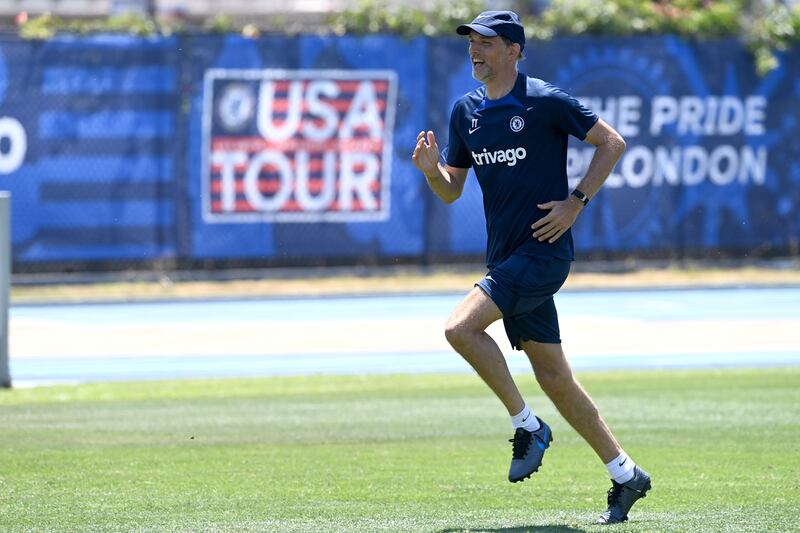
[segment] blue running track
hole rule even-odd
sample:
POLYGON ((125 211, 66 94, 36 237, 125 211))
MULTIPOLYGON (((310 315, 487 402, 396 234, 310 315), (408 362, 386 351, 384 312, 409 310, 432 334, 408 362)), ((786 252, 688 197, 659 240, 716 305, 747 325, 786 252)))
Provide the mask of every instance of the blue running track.
MULTIPOLYGON (((447 346, 440 329, 463 294, 433 295, 383 296, 67 305, 13 305, 11 309, 11 372, 15 384, 238 376, 447 372, 472 372, 466 363, 447 346)), ((565 348, 574 369, 617 369, 774 366, 800 365, 800 288, 596 291, 565 291, 556 296, 565 348)), ((498 324, 492 334, 506 355, 513 373, 530 371, 526 357, 510 350, 498 324)))

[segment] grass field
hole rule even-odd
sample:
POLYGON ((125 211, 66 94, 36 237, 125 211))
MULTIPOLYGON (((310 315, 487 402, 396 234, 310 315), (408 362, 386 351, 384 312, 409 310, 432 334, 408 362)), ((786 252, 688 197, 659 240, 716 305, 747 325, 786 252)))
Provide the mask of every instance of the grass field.
MULTIPOLYGON (((0 391, 0 531, 420 531, 569 532, 610 530, 592 524, 604 507, 608 483, 603 466, 537 390, 531 377, 520 378, 529 402, 554 430, 555 440, 540 472, 524 483, 513 485, 505 480, 510 454, 510 426, 499 404, 475 376, 328 377, 94 384, 0 391)), ((800 368, 768 370, 609 372, 583 373, 579 375, 629 453, 653 475, 653 491, 634 508, 629 524, 609 527, 613 531, 800 531, 800 368)))

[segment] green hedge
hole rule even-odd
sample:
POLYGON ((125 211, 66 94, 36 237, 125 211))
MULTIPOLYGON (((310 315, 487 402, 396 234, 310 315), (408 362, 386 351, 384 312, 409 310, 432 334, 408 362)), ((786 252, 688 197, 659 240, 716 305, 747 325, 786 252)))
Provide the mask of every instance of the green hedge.
POLYGON ((705 38, 737 35, 740 17, 746 7, 742 1, 703 2, 699 0, 681 0, 664 3, 647 0, 621 0, 598 2, 587 0, 553 0, 550 8, 538 19, 529 21, 529 30, 533 36, 545 39, 558 35, 592 34, 598 35, 680 34, 684 36, 705 38))
MULTIPOLYGON (((518 0, 517 12, 521 13, 529 38, 545 40, 566 35, 644 35, 675 34, 694 39, 736 37, 745 41, 754 54, 758 71, 763 74, 776 67, 779 61, 774 53, 800 42, 800 5, 790 8, 774 0, 677 0, 667 1, 645 0, 553 0, 543 12, 535 16, 529 11, 530 1, 518 0)), ((430 36, 453 35, 454 28, 484 9, 485 0, 436 0, 424 10, 389 5, 387 0, 361 0, 356 8, 331 16, 324 31, 340 35, 349 34, 388 33, 410 37, 420 35, 430 36)), ((153 20, 141 15, 129 14, 97 20, 68 20, 48 15, 32 18, 20 27, 20 36, 46 39, 61 31, 82 34, 100 32, 124 32, 136 35, 168 34, 192 30, 170 22, 153 20)), ((266 23, 262 29, 252 24, 238 25, 229 17, 221 14, 201 28, 206 31, 225 32, 240 32, 253 38, 264 31, 274 32, 282 25, 266 23)))
MULTIPOLYGON (((535 39, 548 40, 558 36, 575 35, 647 35, 676 34, 688 38, 699 39, 734 37, 743 39, 754 53, 758 71, 763 74, 776 67, 778 63, 774 53, 800 41, 800 5, 792 8, 771 0, 679 0, 665 1, 643 0, 553 0, 545 11, 537 16, 530 14, 525 7, 531 3, 519 0, 517 12, 521 14, 529 37, 535 39)), ((388 7, 386 0, 361 0, 357 8, 332 17, 331 26, 338 34, 351 33, 359 34, 384 32, 406 35, 453 35, 454 28, 482 10, 485 2, 478 0, 468 0, 455 7, 451 0, 439 0, 427 14, 405 8, 388 7)))

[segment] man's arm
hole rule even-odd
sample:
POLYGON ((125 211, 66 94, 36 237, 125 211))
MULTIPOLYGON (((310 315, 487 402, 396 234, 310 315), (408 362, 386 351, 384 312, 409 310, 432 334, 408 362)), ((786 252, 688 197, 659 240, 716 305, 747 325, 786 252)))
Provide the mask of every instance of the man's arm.
POLYGON ((626 143, 619 133, 601 119, 598 119, 597 123, 589 130, 585 140, 594 145, 596 149, 586 174, 576 188, 591 198, 597 193, 613 169, 626 147, 626 143))
POLYGON ((445 202, 449 204, 458 199, 462 193, 468 171, 468 169, 453 167, 439 164, 436 170, 431 177, 425 172, 426 180, 431 190, 445 202))
POLYGON ((412 158, 414 165, 425 175, 428 185, 435 194, 448 204, 453 202, 461 196, 466 178, 468 169, 439 164, 440 152, 432 131, 428 131, 426 136, 425 132, 419 132, 417 142, 412 158))
MULTIPOLYGON (((587 172, 576 188, 591 198, 596 194, 605 181, 625 149, 625 141, 615 130, 601 119, 599 119, 587 134, 585 140, 594 145, 596 149, 587 172)), ((532 225, 533 236, 540 241, 554 242, 564 234, 574 223, 584 206, 578 198, 571 194, 563 201, 553 201, 538 205, 539 209, 550 210, 548 214, 532 225)))

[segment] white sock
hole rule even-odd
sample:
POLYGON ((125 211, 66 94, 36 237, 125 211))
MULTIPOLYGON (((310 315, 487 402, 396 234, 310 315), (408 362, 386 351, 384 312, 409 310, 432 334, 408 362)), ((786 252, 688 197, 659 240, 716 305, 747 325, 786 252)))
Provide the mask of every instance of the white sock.
POLYGON ((605 465, 611 479, 618 483, 624 483, 631 480, 634 476, 634 471, 635 463, 623 450, 620 455, 605 465))
POLYGON ((528 406, 526 403, 521 412, 516 415, 511 416, 511 421, 514 428, 522 428, 528 431, 533 432, 537 430, 541 427, 539 421, 528 406))

